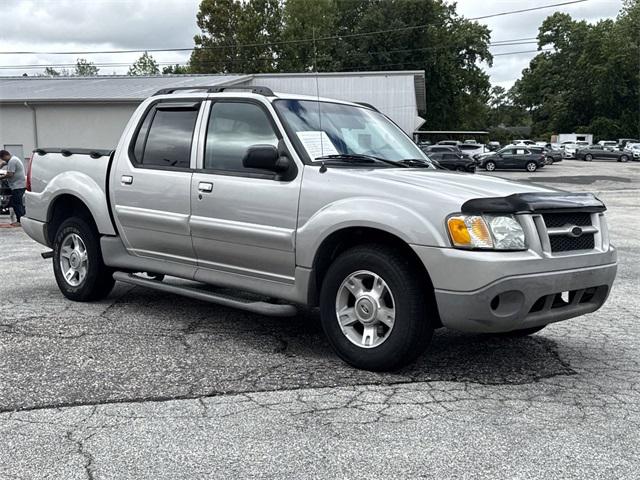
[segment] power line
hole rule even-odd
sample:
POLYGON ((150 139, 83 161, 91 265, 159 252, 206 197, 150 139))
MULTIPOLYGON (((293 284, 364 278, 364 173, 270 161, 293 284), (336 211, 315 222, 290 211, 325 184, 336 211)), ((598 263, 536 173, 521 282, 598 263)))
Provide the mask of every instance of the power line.
MULTIPOLYGON (((385 50, 377 52, 355 52, 355 54, 374 56, 402 53, 408 53, 420 51, 426 51, 452 48, 448 45, 439 45, 426 47, 407 49, 385 50)), ((50 64, 26 64, 0 65, 0 69, 18 68, 34 68, 57 67, 61 68, 68 67, 74 68, 77 63, 52 63, 50 64)), ((498 47, 524 45, 537 43, 537 41, 518 41, 528 39, 515 39, 511 41, 505 40, 500 43, 490 43, 488 47, 498 47)), ((254 61, 267 61, 272 62, 278 59, 230 59, 225 62, 230 63, 244 63, 254 61)), ((130 66, 132 63, 112 62, 104 62, 100 63, 90 62, 97 66, 130 66)), ((178 64, 181 62, 155 62, 159 65, 173 65, 178 64)), ((499 54, 491 54, 495 56, 499 54)))
MULTIPOLYGON (((174 52, 200 50, 206 50, 231 48, 265 47, 267 46, 306 43, 312 43, 314 38, 305 38, 274 42, 218 45, 205 47, 174 48, 160 49, 140 49, 118 50, 84 51, 0 51, 0 55, 18 54, 47 55, 61 55, 112 54, 125 53, 154 52, 174 52)), ((335 35, 316 38, 315 41, 337 40, 339 39, 363 37, 396 32, 427 28, 431 24, 422 24, 420 25, 410 26, 374 31, 341 35, 335 35)), ((477 17, 473 17, 466 19, 472 21, 508 15, 523 13, 556 7, 585 2, 589 0, 572 0, 559 3, 544 5, 525 9, 506 11, 477 17)))
MULTIPOLYGON (((76 63, 70 63, 66 64, 53 64, 13 65, 1 65, 0 69, 22 70, 31 69, 56 68, 70 68, 72 69, 76 67, 76 63)), ((407 60, 402 62, 375 64, 369 64, 348 66, 341 69, 331 71, 367 71, 361 69, 368 69, 380 67, 399 66, 420 63, 412 60, 407 60)), ((224 67, 230 64, 236 64, 252 62, 272 62, 274 59, 255 59, 251 60, 239 59, 233 59, 229 60, 207 61, 199 62, 203 65, 218 65, 224 67)), ((514 55, 552 51, 554 49, 543 49, 539 50, 526 50, 497 53, 492 56, 514 55)), ((129 63, 108 63, 92 63, 93 66, 101 68, 118 67, 126 67, 132 65, 129 63)), ((159 66, 188 66, 188 64, 182 64, 178 62, 155 62, 159 66)))

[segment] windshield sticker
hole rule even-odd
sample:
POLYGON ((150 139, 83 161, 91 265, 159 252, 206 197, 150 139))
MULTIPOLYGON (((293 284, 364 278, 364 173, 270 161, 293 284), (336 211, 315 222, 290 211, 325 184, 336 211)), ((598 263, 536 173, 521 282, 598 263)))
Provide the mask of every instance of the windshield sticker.
POLYGON ((324 131, 302 131, 297 133, 298 137, 312 160, 312 161, 316 161, 317 158, 329 155, 338 155, 339 153, 330 139, 324 131))

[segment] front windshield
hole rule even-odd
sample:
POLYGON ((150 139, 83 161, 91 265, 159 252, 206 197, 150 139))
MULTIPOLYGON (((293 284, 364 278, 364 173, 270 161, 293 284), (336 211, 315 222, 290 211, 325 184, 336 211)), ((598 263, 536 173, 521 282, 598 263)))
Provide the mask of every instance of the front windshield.
POLYGON ((368 108, 335 103, 304 100, 283 99, 274 101, 274 105, 283 120, 294 134, 311 161, 327 155, 365 155, 391 161, 398 161, 416 159, 429 163, 430 161, 418 146, 394 124, 383 115, 368 108))

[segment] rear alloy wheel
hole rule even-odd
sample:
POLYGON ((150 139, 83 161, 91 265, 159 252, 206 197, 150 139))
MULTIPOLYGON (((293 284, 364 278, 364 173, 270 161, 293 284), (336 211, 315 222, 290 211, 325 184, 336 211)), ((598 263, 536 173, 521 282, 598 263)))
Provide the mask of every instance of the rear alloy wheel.
POLYGON ((526 166, 526 170, 530 172, 534 172, 536 171, 538 167, 536 163, 531 161, 532 162, 527 162, 526 166))
POLYGON ((332 263, 323 280, 320 298, 321 323, 329 342, 335 351, 344 361, 357 368, 374 371, 387 371, 397 369, 415 360, 427 347, 433 332, 431 309, 429 307, 429 295, 424 294, 428 287, 423 280, 422 272, 395 249, 380 245, 373 244, 355 247, 343 253, 332 263))
POLYGON ((491 161, 487 161, 485 164, 485 169, 490 172, 495 171, 496 167, 496 166, 495 162, 491 161))
POLYGON ((71 217, 62 223, 57 231, 53 245, 53 265, 56 281, 62 293, 68 298, 75 301, 89 301, 102 299, 108 295, 113 287, 115 282, 112 276, 113 271, 104 264, 100 247, 99 235, 94 227, 90 226, 84 218, 78 217, 71 217))
POLYGON ((591 161, 593 160, 593 156, 590 154, 586 154, 584 158, 585 161, 591 161))
POLYGON ((620 157, 620 161, 622 162, 626 162, 628 161, 628 157, 627 155, 623 155, 620 157))
POLYGON ((548 165, 552 165, 554 162, 554 161, 553 157, 549 156, 546 159, 548 165))

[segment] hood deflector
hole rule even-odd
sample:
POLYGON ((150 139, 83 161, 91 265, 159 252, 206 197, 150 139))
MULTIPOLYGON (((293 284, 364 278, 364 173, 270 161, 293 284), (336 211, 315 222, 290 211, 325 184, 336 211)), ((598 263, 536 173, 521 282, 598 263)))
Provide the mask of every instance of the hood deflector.
POLYGON ((466 201, 461 208, 462 213, 471 214, 494 213, 543 213, 549 211, 570 211, 593 212, 602 212, 606 210, 605 205, 591 193, 568 193, 542 192, 540 193, 522 193, 514 194, 504 197, 477 198, 466 201))

